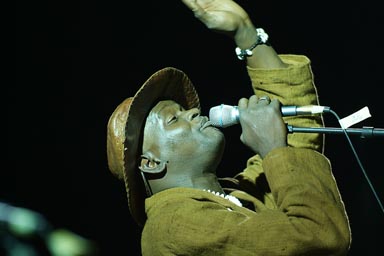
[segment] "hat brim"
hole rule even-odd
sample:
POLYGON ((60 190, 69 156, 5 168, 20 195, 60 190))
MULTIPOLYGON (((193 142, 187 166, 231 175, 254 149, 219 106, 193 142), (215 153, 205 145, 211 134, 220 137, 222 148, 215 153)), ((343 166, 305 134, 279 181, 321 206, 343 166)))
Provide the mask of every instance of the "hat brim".
POLYGON ((167 67, 158 71, 151 75, 136 93, 132 100, 128 113, 125 129, 124 154, 124 180, 128 198, 128 202, 131 214, 137 223, 141 225, 145 222, 146 218, 144 206, 144 202, 146 197, 146 190, 138 167, 138 163, 141 153, 143 131, 146 119, 148 114, 154 105, 160 100, 173 100, 181 105, 186 109, 195 108, 200 108, 199 98, 194 86, 186 74, 181 70, 171 67, 167 67))

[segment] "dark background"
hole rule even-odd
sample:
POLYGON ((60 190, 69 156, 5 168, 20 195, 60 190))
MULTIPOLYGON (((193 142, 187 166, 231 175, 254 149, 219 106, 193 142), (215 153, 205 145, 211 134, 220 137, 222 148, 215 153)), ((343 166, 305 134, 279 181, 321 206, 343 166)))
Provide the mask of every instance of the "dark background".
MULTIPOLYGON (((240 97, 249 97, 252 93, 244 65, 235 57, 233 41, 204 27, 180 1, 108 1, 103 2, 85 1, 52 1, 32 6, 23 24, 21 52, 25 52, 14 67, 18 74, 7 86, 7 167, 3 167, 0 179, 0 200, 42 213, 54 226, 65 228, 96 242, 102 255, 139 255, 140 232, 130 218, 123 183, 112 176, 107 167, 106 150, 106 129, 109 116, 120 102, 133 94, 152 73, 165 66, 174 66, 186 72, 194 83, 201 97, 203 114, 207 115, 210 107, 223 103, 235 105, 240 97)), ((365 106, 369 107, 372 117, 354 126, 358 128, 365 126, 384 128, 382 97, 383 21, 378 1, 359 1, 336 5, 322 1, 302 3, 263 1, 239 1, 249 12, 256 26, 262 27, 269 33, 272 45, 280 53, 306 54, 312 61, 312 66, 322 105, 329 106, 342 118, 365 106)), ((384 215, 344 135, 326 135, 326 154, 330 159, 351 222, 353 241, 350 255, 377 255, 382 252, 384 215)), ((384 137, 362 139, 358 136, 350 135, 352 143, 379 198, 384 201, 382 155, 384 137)), ((224 159, 220 169, 223 174, 233 174, 243 168, 249 153, 239 141, 239 126, 225 129, 229 146, 226 152, 237 157, 224 159)), ((332 127, 338 124, 335 117, 328 113, 325 117, 326 126, 332 127)))

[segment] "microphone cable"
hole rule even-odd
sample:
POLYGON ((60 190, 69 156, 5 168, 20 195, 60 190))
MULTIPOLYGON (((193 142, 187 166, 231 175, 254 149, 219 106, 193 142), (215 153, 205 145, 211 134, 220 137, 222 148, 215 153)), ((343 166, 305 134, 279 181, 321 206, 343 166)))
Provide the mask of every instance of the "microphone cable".
MULTIPOLYGON (((351 148, 353 153, 362 172, 369 186, 377 201, 382 212, 384 213, 384 208, 382 203, 372 183, 369 178, 363 165, 357 153, 349 136, 345 128, 341 127, 342 130, 351 148)), ((331 109, 329 109, 329 112, 333 114, 340 123, 340 119, 341 120, 337 113, 331 109)))

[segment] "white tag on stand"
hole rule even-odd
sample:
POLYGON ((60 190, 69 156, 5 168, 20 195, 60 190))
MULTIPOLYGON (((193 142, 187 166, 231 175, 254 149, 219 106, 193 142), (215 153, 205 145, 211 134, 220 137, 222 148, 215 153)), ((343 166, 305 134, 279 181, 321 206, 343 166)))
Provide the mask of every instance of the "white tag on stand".
POLYGON ((351 126, 364 120, 370 117, 371 117, 368 107, 365 107, 352 114, 339 120, 339 122, 341 126, 341 128, 346 129, 351 126))

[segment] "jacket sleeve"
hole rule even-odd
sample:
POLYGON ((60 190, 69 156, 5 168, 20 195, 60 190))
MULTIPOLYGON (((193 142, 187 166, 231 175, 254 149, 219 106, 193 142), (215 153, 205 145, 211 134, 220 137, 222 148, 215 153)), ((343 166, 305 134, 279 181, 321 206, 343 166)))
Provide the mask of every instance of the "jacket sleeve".
MULTIPOLYGON (((297 55, 281 54, 280 57, 288 66, 287 68, 271 69, 254 69, 247 67, 248 74, 251 80, 253 90, 256 95, 261 96, 267 95, 272 99, 278 99, 282 105, 294 105, 298 106, 311 105, 319 105, 318 91, 314 83, 314 77, 312 72, 310 59, 303 55, 297 55)), ((262 165, 262 161, 258 154, 248 159, 246 167, 242 172, 238 173, 235 177, 239 182, 241 188, 249 193, 262 199, 267 206, 272 208, 276 206, 274 200, 266 187, 262 165)), ((305 148, 312 149, 323 153, 324 147, 324 135, 316 133, 293 133, 288 135, 288 145, 292 147, 305 148)), ((322 127, 324 122, 322 115, 302 115, 298 116, 283 117, 285 122, 290 125, 301 127, 322 127)))
MULTIPOLYGON (((259 96, 267 95, 272 99, 278 99, 282 105, 294 105, 298 106, 311 105, 319 105, 319 99, 317 89, 314 83, 314 78, 310 64, 310 60, 306 56, 300 55, 279 55, 284 62, 289 65, 287 68, 279 69, 254 69, 247 67, 248 74, 251 80, 254 93, 259 96)), ((289 145, 294 147, 309 148, 322 152, 323 150, 323 135, 315 133, 294 133, 288 135, 288 141, 289 145)), ((285 122, 293 126, 308 127, 319 127, 323 126, 323 120, 321 115, 301 115, 299 116, 284 117, 285 122)))

